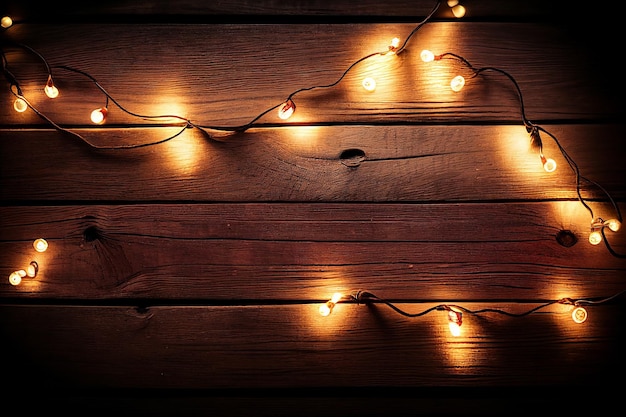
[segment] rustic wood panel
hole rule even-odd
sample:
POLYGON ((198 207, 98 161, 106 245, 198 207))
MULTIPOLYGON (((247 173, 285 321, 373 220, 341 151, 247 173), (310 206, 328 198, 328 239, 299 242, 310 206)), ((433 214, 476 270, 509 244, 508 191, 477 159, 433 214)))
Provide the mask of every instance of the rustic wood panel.
MULTIPOLYGON (((612 257, 603 245, 593 246, 587 242, 590 217, 578 201, 543 203, 431 205, 397 204, 250 204, 0 207, 3 239, 0 243, 0 265, 6 272, 26 267, 32 259, 41 266, 37 279, 26 279, 18 288, 5 283, 0 288, 0 295, 8 298, 113 299, 120 298, 212 300, 283 300, 306 301, 329 298, 335 290, 348 292, 360 289, 386 292, 389 297, 414 300, 463 299, 558 299, 564 297, 606 297, 623 290, 626 260, 612 257), (579 241, 572 247, 561 246, 555 238, 561 230, 570 230, 579 241), (31 244, 36 237, 45 237, 51 246, 45 253, 36 253, 31 244)), ((626 241, 622 233, 607 232, 607 238, 616 251, 626 254, 626 241)))
MULTIPOLYGON (((217 2, 114 1, 73 5, 63 0, 43 9, 29 0, 0 5, 0 14, 15 13, 16 25, 1 33, 4 69, 15 75, 33 105, 62 129, 57 129, 33 112, 14 113, 9 88, 0 88, 0 269, 0 354, 5 358, 4 379, 13 383, 0 397, 31 412, 37 407, 82 415, 103 411, 139 415, 429 415, 537 413, 586 405, 602 415, 612 412, 620 396, 609 395, 624 369, 624 290, 626 239, 624 232, 606 232, 615 253, 587 242, 591 214, 577 201, 576 176, 554 142, 544 134, 544 153, 560 164, 555 174, 544 173, 523 126, 519 98, 510 79, 492 71, 470 80, 461 94, 448 92, 447 81, 461 67, 450 59, 424 65, 417 56, 423 48, 460 54, 476 66, 503 69, 519 82, 527 118, 555 135, 586 178, 605 188, 624 211, 624 89, 613 49, 620 27, 615 10, 561 2, 466 0, 467 18, 453 20, 445 3, 433 21, 421 28, 401 54, 361 62, 334 87, 305 91, 295 97, 297 114, 285 123, 270 112, 245 133, 231 134, 229 128, 246 123, 297 89, 332 83, 357 59, 386 48, 392 36, 405 37, 437 2, 392 0, 387 2, 229 0, 217 2), (443 303, 521 313, 547 302, 568 298, 590 301, 588 321, 577 325, 570 319, 571 305, 554 304, 523 317, 465 313, 462 336, 450 337, 443 310, 409 319, 380 304, 339 303, 329 317, 321 317, 316 309, 336 291, 349 292, 368 290, 413 313, 443 303), (92 82, 62 65, 92 74, 123 107, 138 115, 179 115, 207 129, 184 129, 181 119, 132 117, 110 103, 110 120, 101 127, 89 127, 86 116, 105 99, 92 82), (27 44, 49 60, 61 97, 43 101, 42 87, 47 75, 42 60, 12 42, 27 44), (7 274, 36 260, 38 276, 12 287, 7 274), (359 84, 365 75, 377 77, 377 91, 366 94, 359 84), (37 254, 31 244, 37 236, 49 239, 49 251, 37 254), (563 230, 579 240, 569 248, 556 241, 563 230), (123 150, 105 148, 142 145, 165 140, 157 145, 123 150)), ((580 192, 598 217, 620 217, 599 188, 584 180, 580 192)))
MULTIPOLYGON (((276 306, 188 307, 152 307, 141 311, 133 307, 43 306, 0 306, 4 337, 15 342, 2 348, 13 352, 16 362, 32 365, 32 377, 45 384, 50 377, 59 386, 94 388, 176 389, 249 388, 272 389, 330 387, 473 387, 478 383, 501 387, 551 386, 555 384, 575 386, 586 385, 600 375, 610 375, 622 368, 623 330, 620 317, 624 315, 623 306, 607 305, 590 307, 589 320, 581 325, 573 322, 570 316, 571 306, 556 305, 524 317, 507 317, 496 314, 464 315, 463 334, 455 339, 449 334, 445 312, 436 311, 410 320, 381 305, 338 304, 330 317, 319 316, 317 304, 276 306)), ((491 307, 522 313, 536 306, 532 304, 469 304, 465 307, 475 310, 491 307)), ((421 311, 434 305, 399 303, 398 307, 408 311, 421 311)))
MULTIPOLYGON (((88 125, 91 110, 104 105, 105 97, 88 77, 55 67, 68 66, 89 73, 126 109, 135 114, 153 116, 174 114, 188 118, 198 125, 230 127, 246 124, 267 109, 280 104, 291 93, 302 88, 331 85, 356 61, 372 53, 386 51, 392 37, 406 38, 416 24, 397 24, 305 24, 297 27, 282 24, 178 25, 81 24, 64 26, 61 31, 57 25, 18 26, 9 39, 35 49, 49 61, 57 85, 61 91, 57 99, 49 100, 41 90, 47 79, 44 67, 37 57, 18 47, 6 47, 6 56, 12 71, 20 82, 25 95, 39 111, 61 125, 88 125), (106 44, 100 38, 107 33, 106 44)), ((481 23, 438 22, 425 25, 414 36, 400 55, 372 57, 353 68, 335 87, 302 92, 295 97, 298 109, 288 123, 328 123, 453 122, 521 121, 519 100, 514 85, 500 73, 488 72, 470 80, 471 73, 453 59, 423 64, 419 56, 422 49, 460 54, 477 67, 494 67, 508 72, 518 81, 526 103, 526 116, 531 120, 587 120, 617 118, 624 115, 612 62, 597 61, 598 51, 583 48, 560 30, 547 24, 481 23), (449 80, 459 73, 466 75, 468 83, 462 92, 454 93, 449 89, 449 80), (366 92, 360 84, 365 76, 376 77, 378 86, 375 92, 366 92)), ((32 111, 18 114, 9 106, 0 106, 0 119, 11 124, 47 124, 32 111)), ((161 122, 129 116, 110 102, 109 124, 140 124, 161 122)), ((272 112, 258 122, 280 124, 281 120, 272 112)), ((0 89, 0 97, 10 102, 13 98, 7 89, 0 89)))
MULTIPOLYGON (((163 144, 131 150, 96 150, 75 137, 52 131, 2 130, 0 174, 3 182, 0 199, 4 201, 59 201, 86 200, 129 201, 166 200, 203 201, 470 201, 577 198, 575 176, 553 141, 544 135, 544 153, 558 161, 557 171, 548 174, 543 170, 537 152, 530 149, 530 139, 523 126, 481 126, 465 125, 456 127, 436 126, 360 126, 256 129, 239 136, 210 140, 197 130, 189 131, 163 144)), ((624 176, 618 173, 626 151, 622 144, 626 131, 623 125, 552 125, 544 127, 555 135, 580 168, 581 174, 599 183, 616 198, 624 198, 624 176)), ((158 141, 180 131, 173 129, 120 129, 100 131, 82 130, 75 131, 96 146, 120 146, 158 141)), ((607 199, 600 189, 583 180, 584 198, 607 199)))

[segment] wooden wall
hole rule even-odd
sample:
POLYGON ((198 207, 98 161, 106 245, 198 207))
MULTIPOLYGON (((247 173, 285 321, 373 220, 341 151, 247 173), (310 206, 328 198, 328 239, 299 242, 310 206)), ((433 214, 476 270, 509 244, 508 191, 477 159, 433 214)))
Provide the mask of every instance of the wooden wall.
POLYGON ((609 195, 623 211, 626 198, 623 89, 614 42, 617 29, 614 11, 563 2, 466 0, 467 16, 455 20, 445 2, 411 37, 400 54, 377 55, 351 67, 358 59, 386 49, 393 36, 404 41, 437 1, 246 1, 115 1, 82 5, 55 3, 42 8, 29 1, 9 1, 0 12, 13 17, 14 25, 1 33, 5 81, 0 91, 0 286, 0 324, 5 404, 81 413, 101 411, 157 415, 392 415, 533 412, 591 406, 602 415, 616 401, 613 389, 623 385, 626 271, 624 231, 605 231, 611 246, 588 244, 591 214, 578 198, 576 173, 559 149, 559 143, 579 169, 582 197, 595 217, 619 218, 609 195), (366 290, 413 314, 441 305, 458 305, 474 312, 489 309, 507 312, 464 313, 461 336, 449 335, 445 310, 407 318, 382 303, 339 302, 329 317, 320 316, 317 309, 336 292, 353 293, 366 290), (559 163, 556 172, 545 173, 524 126, 524 117, 555 136, 542 133, 544 154, 559 163), (284 122, 271 110, 246 131, 232 132, 298 90, 295 116, 284 122), (424 63, 418 58, 423 48, 458 54, 475 66, 499 69, 474 75, 456 59, 424 63), (592 301, 587 322, 578 325, 570 319, 571 305, 555 302, 527 315, 533 309, 564 298, 592 301), (88 113, 107 101, 99 86, 111 95, 107 124, 91 126, 88 113), (13 111, 10 73, 33 107, 22 113, 13 111), (33 262, 39 263, 38 275, 13 286, 8 274, 33 262), (44 61, 50 66, 60 97, 50 101, 42 92, 47 76, 44 61), (468 77, 464 90, 453 94, 446 82, 460 70, 468 77), (377 80, 377 90, 367 93, 359 83, 368 74, 377 80), (47 252, 37 253, 31 243, 41 236, 50 243, 47 252), (571 246, 557 240, 565 230, 577 240, 571 246), (523 110, 514 84, 503 72, 512 75, 523 95, 523 110), (175 115, 184 118, 145 118, 136 116, 175 115))

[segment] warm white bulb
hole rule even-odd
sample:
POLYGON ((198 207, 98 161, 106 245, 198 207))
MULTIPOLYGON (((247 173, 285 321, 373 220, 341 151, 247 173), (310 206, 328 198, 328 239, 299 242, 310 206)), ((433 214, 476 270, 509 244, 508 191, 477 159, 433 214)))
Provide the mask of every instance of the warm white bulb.
POLYGON ((336 304, 336 303, 340 301, 343 296, 343 294, 337 292, 335 293, 334 293, 331 299, 322 305, 320 306, 319 311, 321 315, 325 317, 329 315, 336 304))
POLYGON ((23 270, 13 271, 9 276, 9 282, 13 285, 19 285, 21 282, 23 277, 26 276, 26 272, 23 270))
POLYGON ((579 324, 585 322, 588 316, 587 310, 582 307, 578 306, 580 307, 576 307, 572 312, 572 315, 571 315, 574 322, 579 324))
POLYGON ((15 111, 20 112, 20 113, 26 111, 26 110, 28 107, 27 103, 26 102, 23 98, 19 97, 14 101, 14 107, 15 111))
POLYGON ((45 239, 41 238, 37 238, 33 243, 33 246, 36 251, 39 252, 44 252, 46 251, 48 247, 48 243, 45 239))
POLYGON ((319 311, 321 315, 325 317, 327 316, 331 313, 333 306, 334 308, 334 303, 333 303, 329 301, 320 306, 319 311))
POLYGON ((12 18, 8 16, 5 16, 1 18, 0 22, 0 26, 5 29, 11 27, 13 23, 12 18))
POLYGON ((38 272, 38 266, 37 262, 33 261, 32 260, 26 270, 26 275, 31 278, 36 277, 36 276, 38 272))
POLYGON ((459 326, 458 324, 453 322, 449 322, 449 328, 452 335, 452 336, 456 337, 460 336, 461 332, 460 324, 459 326))
POLYGON ((458 92, 464 87, 465 83, 465 78, 460 75, 458 75, 451 80, 450 86, 453 91, 458 92))
POLYGON ((362 84, 365 90, 370 91, 374 91, 376 88, 376 82, 373 78, 369 77, 368 77, 363 80, 362 84))
POLYGON ((424 49, 426 50, 422 50, 420 56, 423 62, 430 62, 434 61, 434 55, 432 51, 424 49))
POLYGON ((44 87, 45 94, 50 98, 54 98, 58 97, 59 93, 59 92, 56 86, 54 86, 51 82, 44 87))
POLYGON ((602 236, 600 232, 596 230, 595 230, 591 232, 589 236, 589 242, 593 245, 598 245, 602 240, 602 236))
POLYGON ((337 292, 335 293, 334 293, 330 301, 331 302, 334 304, 340 301, 340 299, 344 296, 341 293, 337 292))
POLYGON ((543 158, 545 159, 543 165, 544 170, 547 172, 553 172, 556 170, 557 166, 557 164, 555 160, 551 158, 546 158, 548 159, 543 158))
POLYGON ((289 118, 294 113, 295 109, 295 103, 290 99, 283 103, 280 107, 278 112, 278 116, 282 119, 285 120, 289 118))
POLYGON ((462 318, 462 314, 460 311, 450 310, 448 312, 449 327, 450 331, 453 336, 459 336, 461 332, 462 318))
POLYGON ((608 228, 612 231, 615 232, 619 231, 619 230, 621 226, 621 222, 619 220, 615 219, 610 219, 605 222, 605 223, 608 228))
POLYGON ((453 7, 457 5, 458 5, 459 1, 457 0, 447 0, 447 2, 448 6, 452 8, 453 7))
POLYGON ((391 42, 388 48, 389 48, 390 51, 394 51, 398 48, 400 43, 400 39, 396 37, 394 37, 391 41, 391 42))
POLYGON ((465 7, 459 4, 458 4, 453 7, 452 6, 452 11, 453 15, 457 18, 460 18, 464 16, 466 12, 466 11, 465 7))
POLYGON ((92 111, 91 116, 91 121, 96 124, 101 124, 105 121, 107 113, 107 108, 103 107, 92 111))

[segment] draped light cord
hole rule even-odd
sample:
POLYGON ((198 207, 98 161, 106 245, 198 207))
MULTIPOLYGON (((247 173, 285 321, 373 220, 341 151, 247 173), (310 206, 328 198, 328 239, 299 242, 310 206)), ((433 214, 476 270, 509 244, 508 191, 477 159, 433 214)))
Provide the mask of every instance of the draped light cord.
MULTIPOLYGON (((336 81, 325 85, 316 85, 298 89, 290 94, 286 100, 263 111, 246 124, 235 126, 200 125, 193 123, 189 119, 175 115, 166 115, 150 116, 138 114, 130 111, 124 107, 107 92, 94 77, 84 71, 63 65, 54 68, 62 69, 80 74, 90 79, 105 96, 106 100, 105 109, 110 99, 121 111, 135 117, 145 119, 158 119, 175 118, 185 121, 184 130, 189 127, 194 127, 203 131, 206 135, 211 136, 207 130, 212 130, 242 133, 255 126, 260 119, 272 111, 288 103, 294 107, 293 98, 300 93, 317 89, 325 89, 333 87, 339 84, 355 66, 375 56, 385 55, 389 53, 400 53, 417 30, 430 20, 440 6, 442 0, 438 0, 429 14, 416 26, 405 40, 401 47, 391 46, 385 51, 372 53, 357 60, 346 69, 336 81)), ((16 78, 8 69, 8 62, 2 50, 3 71, 12 86, 11 91, 17 98, 21 98, 33 111, 57 129, 75 136, 84 141, 90 146, 100 149, 125 149, 157 145, 172 139, 179 135, 182 131, 171 137, 157 141, 135 145, 102 147, 94 144, 78 134, 67 129, 61 127, 35 108, 23 95, 16 78)), ((52 69, 45 58, 34 49, 23 44, 13 42, 14 46, 26 49, 43 61, 49 75, 49 81, 52 77, 52 69)))
POLYGON ((383 304, 402 316, 410 318, 414 318, 423 316, 434 311, 446 311, 448 314, 448 321, 450 329, 453 335, 458 336, 463 322, 463 313, 477 316, 487 313, 491 313, 503 315, 511 317, 522 317, 527 316, 547 307, 555 304, 570 305, 574 307, 571 313, 572 319, 577 323, 582 323, 587 320, 588 314, 584 306, 597 305, 607 303, 626 293, 625 289, 608 297, 596 299, 580 299, 564 298, 545 301, 530 309, 518 313, 496 308, 485 308, 473 310, 457 304, 441 304, 433 306, 417 312, 409 312, 400 308, 395 304, 368 291, 359 290, 354 293, 345 295, 341 293, 335 293, 331 299, 320 306, 319 311, 322 316, 329 316, 337 303, 344 302, 353 302, 366 305, 383 304))
MULTIPOLYGON (((198 124, 185 117, 177 115, 144 115, 133 112, 123 106, 91 75, 84 71, 65 65, 51 67, 43 55, 27 45, 15 42, 6 42, 10 45, 24 49, 33 54, 43 62, 48 75, 45 91, 51 97, 55 97, 59 94, 53 82, 52 69, 72 72, 89 78, 105 97, 105 106, 94 111, 100 119, 94 123, 104 123, 110 102, 129 115, 148 121, 160 121, 167 120, 171 123, 156 123, 157 127, 182 127, 179 131, 171 136, 152 142, 114 146, 104 146, 95 144, 81 135, 58 124, 34 107, 25 97, 16 76, 10 71, 8 61, 4 51, 0 49, 2 61, 2 71, 10 86, 10 91, 16 98, 15 110, 22 111, 28 108, 56 129, 78 138, 93 148, 111 150, 140 148, 164 143, 182 134, 186 129, 196 128, 209 138, 214 138, 210 131, 242 133, 258 125, 258 121, 277 108, 282 119, 286 119, 296 110, 295 96, 306 91, 336 87, 354 67, 372 57, 390 54, 398 54, 402 52, 419 29, 429 22, 441 5, 442 1, 437 0, 432 9, 421 22, 416 25, 400 46, 400 39, 395 38, 387 50, 369 54, 355 61, 334 82, 301 88, 294 91, 281 103, 271 106, 243 125, 233 126, 223 126, 198 124)), ((613 231, 617 231, 621 225, 622 217, 618 206, 610 194, 599 184, 581 175, 579 167, 552 133, 528 120, 525 113, 525 106, 520 87, 514 77, 502 69, 491 67, 476 68, 462 56, 449 52, 430 58, 438 61, 445 58, 459 60, 472 71, 474 77, 486 72, 496 72, 508 78, 515 87, 519 100, 522 122, 531 138, 531 146, 538 151, 545 169, 550 172, 556 168, 554 160, 545 158, 543 154, 543 145, 540 132, 551 137, 576 176, 576 191, 578 200, 588 211, 592 217, 589 241, 595 245, 603 240, 609 252, 615 257, 626 258, 625 254, 618 253, 611 246, 605 234, 606 227, 613 231), (596 216, 581 192, 581 183, 584 181, 595 186, 603 192, 612 205, 616 214, 616 218, 607 220, 596 216)), ((447 1, 448 5, 456 16, 460 17, 464 12, 464 8, 456 1, 447 1), (461 8, 462 14, 456 13, 461 8)))
POLYGON ((560 304, 577 306, 602 304, 610 301, 625 293, 625 289, 611 296, 596 300, 564 298, 546 301, 539 305, 531 309, 518 313, 513 313, 502 309, 486 308, 476 310, 472 310, 457 304, 441 304, 416 313, 411 313, 404 311, 388 300, 381 298, 370 292, 360 290, 347 296, 347 301, 353 301, 359 304, 366 304, 374 302, 381 303, 389 307, 397 313, 410 318, 422 316, 432 311, 439 310, 448 310, 448 307, 452 308, 456 308, 464 312, 475 315, 486 313, 493 313, 500 314, 512 317, 523 317, 554 304, 560 304))
POLYGON ((522 122, 531 136, 531 146, 538 150, 540 157, 545 161, 543 154, 543 144, 539 131, 547 134, 554 142, 562 155, 574 173, 576 178, 576 191, 578 199, 585 209, 590 213, 592 226, 599 230, 593 230, 600 235, 610 253, 615 257, 626 258, 626 254, 620 254, 613 249, 606 237, 605 230, 605 221, 601 218, 596 217, 593 210, 582 195, 581 190, 581 181, 585 181, 597 187, 609 200, 616 214, 618 227, 622 220, 621 212, 618 205, 608 191, 598 183, 586 177, 581 175, 579 167, 573 159, 567 152, 561 144, 557 137, 542 127, 534 124, 526 117, 525 110, 525 106, 522 92, 515 78, 508 72, 498 68, 492 67, 484 67, 476 68, 465 58, 455 53, 447 52, 442 54, 432 56, 432 60, 451 59, 455 59, 459 61, 472 71, 472 78, 480 75, 486 72, 495 72, 504 76, 511 81, 517 93, 519 101, 522 122))

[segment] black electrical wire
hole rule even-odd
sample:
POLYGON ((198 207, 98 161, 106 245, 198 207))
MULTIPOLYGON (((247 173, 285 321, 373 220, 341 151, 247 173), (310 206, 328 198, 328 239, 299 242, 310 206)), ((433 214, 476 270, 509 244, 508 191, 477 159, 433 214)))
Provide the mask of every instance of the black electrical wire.
MULTIPOLYGON (((526 116, 525 111, 525 106, 521 89, 517 81, 511 74, 504 70, 490 66, 478 68, 474 67, 467 59, 457 54, 451 52, 447 52, 437 56, 438 60, 449 57, 457 60, 461 62, 465 65, 473 72, 473 76, 477 76, 484 72, 491 71, 499 73, 509 79, 515 88, 518 96, 522 121, 531 135, 534 145, 539 148, 541 154, 543 145, 538 131, 540 131, 548 135, 554 142, 574 173, 576 178, 576 191, 578 200, 590 214, 593 222, 596 218, 593 210, 582 195, 581 188, 581 181, 585 181, 595 186, 602 191, 609 200, 617 216, 617 220, 621 223, 622 219, 621 213, 618 206, 613 198, 607 190, 598 183, 586 177, 581 175, 579 166, 561 144, 557 137, 542 127, 530 122, 526 116)), ((601 232, 604 241, 607 248, 612 255, 619 258, 626 258, 626 255, 618 253, 613 249, 605 235, 603 226, 601 232)))
POLYGON ((415 313, 408 312, 398 307, 394 303, 377 296, 370 292, 361 290, 349 296, 349 300, 355 301, 359 304, 367 304, 375 302, 381 303, 387 306, 400 315, 411 318, 423 316, 433 311, 439 311, 444 310, 448 311, 456 309, 469 314, 478 315, 485 313, 494 313, 504 315, 511 317, 521 317, 529 315, 554 304, 561 304, 578 306, 587 305, 596 305, 606 303, 626 293, 625 289, 611 296, 598 300, 562 298, 543 302, 539 305, 520 313, 513 313, 505 310, 492 308, 485 308, 476 310, 472 310, 457 304, 442 304, 431 307, 415 313))

